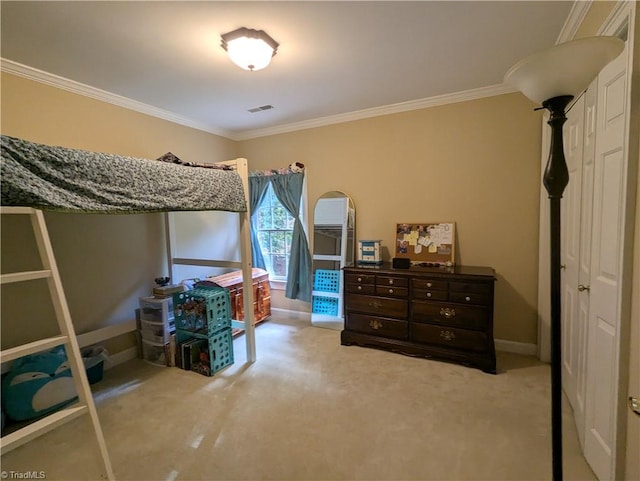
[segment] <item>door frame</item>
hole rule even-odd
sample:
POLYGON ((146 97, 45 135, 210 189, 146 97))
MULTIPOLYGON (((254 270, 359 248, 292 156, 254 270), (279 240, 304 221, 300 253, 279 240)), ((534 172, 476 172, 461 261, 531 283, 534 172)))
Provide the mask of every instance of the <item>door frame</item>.
POLYGON ((620 316, 617 366, 616 417, 616 425, 615 448, 611 479, 625 479, 627 424, 627 396, 629 385, 631 325, 632 291, 636 205, 638 170, 638 146, 632 145, 630 133, 633 125, 637 130, 640 113, 640 107, 635 107, 631 100, 634 95, 637 99, 638 93, 633 91, 640 86, 633 83, 634 56, 639 56, 635 51, 640 39, 635 38, 637 17, 636 2, 619 1, 598 31, 598 35, 616 36, 627 29, 627 85, 629 86, 626 99, 624 144, 626 159, 626 202, 623 223, 624 227, 621 243, 620 271, 622 281, 617 300, 620 316))

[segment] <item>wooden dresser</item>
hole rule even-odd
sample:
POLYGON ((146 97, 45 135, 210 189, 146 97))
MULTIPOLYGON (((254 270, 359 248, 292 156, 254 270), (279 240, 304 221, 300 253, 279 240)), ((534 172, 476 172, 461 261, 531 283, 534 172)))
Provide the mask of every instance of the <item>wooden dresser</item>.
POLYGON ((345 288, 345 328, 341 334, 341 342, 344 346, 353 344, 380 348, 405 354, 454 362, 478 368, 489 373, 496 374, 496 360, 493 334, 494 270, 489 267, 455 266, 450 268, 412 267, 408 269, 394 269, 388 263, 381 266, 361 266, 344 268, 345 288))

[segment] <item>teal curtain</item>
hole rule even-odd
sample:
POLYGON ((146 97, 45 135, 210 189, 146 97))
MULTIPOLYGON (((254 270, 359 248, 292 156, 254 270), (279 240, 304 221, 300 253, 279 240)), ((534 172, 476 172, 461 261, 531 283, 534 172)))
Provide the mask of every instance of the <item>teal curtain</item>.
POLYGON ((311 282, 311 258, 307 240, 299 214, 303 188, 304 172, 269 176, 275 195, 281 203, 294 219, 293 234, 285 294, 287 298, 311 302, 312 287, 311 282))
POLYGON ((250 216, 251 230, 252 256, 253 266, 259 268, 266 269, 266 265, 261 250, 257 235, 258 229, 258 213, 259 207, 265 197, 270 180, 269 176, 249 176, 249 195, 251 218, 250 216))

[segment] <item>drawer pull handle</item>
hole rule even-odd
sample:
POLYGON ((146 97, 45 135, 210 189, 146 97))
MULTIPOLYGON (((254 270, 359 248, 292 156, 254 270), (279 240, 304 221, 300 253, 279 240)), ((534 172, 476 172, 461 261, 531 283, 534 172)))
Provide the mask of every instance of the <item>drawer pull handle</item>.
POLYGON ((382 305, 382 303, 378 301, 373 301, 368 304, 369 306, 375 308, 375 309, 379 309, 382 305))
POLYGON ((394 290, 393 292, 393 289, 389 289, 389 293, 392 294, 393 294, 394 290))
POLYGON ((432 283, 431 282, 427 282, 427 286, 428 288, 432 287, 432 283))
POLYGON ((443 316, 447 318, 451 318, 455 317, 456 314, 455 309, 446 307, 448 308, 441 308, 440 313, 443 316))
POLYGON ((362 286, 358 285, 360 286, 357 286, 358 291, 359 290, 362 290, 362 286))
POLYGON ((360 277, 358 277, 357 280, 358 282, 362 282, 362 278, 360 277))
POLYGON ((394 282, 393 279, 389 279, 389 285, 393 285, 394 282))
POLYGON ((432 293, 428 292, 426 295, 427 298, 431 298, 432 297, 432 293))
POLYGON ((369 325, 372 329, 377 330, 381 328, 382 327, 382 323, 380 321, 373 319, 374 320, 370 320, 369 325))
POLYGON ((456 337, 454 332, 446 330, 442 331, 440 331, 440 337, 444 339, 446 341, 452 341, 456 337))
POLYGON ((471 300, 472 299, 468 296, 466 296, 465 299, 465 301, 470 302, 471 300))

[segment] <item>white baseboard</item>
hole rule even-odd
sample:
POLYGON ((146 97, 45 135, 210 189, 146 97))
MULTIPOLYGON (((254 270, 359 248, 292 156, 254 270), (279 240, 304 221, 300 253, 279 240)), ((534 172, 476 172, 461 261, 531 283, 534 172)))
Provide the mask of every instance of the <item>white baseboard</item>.
POLYGON ((109 355, 109 362, 104 364, 105 370, 109 369, 117 365, 138 357, 138 350, 136 346, 135 346, 113 354, 109 355))
POLYGON ((294 316, 303 320, 309 320, 310 322, 311 317, 311 313, 309 312, 305 312, 301 311, 278 308, 276 308, 272 307, 271 309, 272 313, 275 312, 283 314, 286 314, 290 316, 294 316))
POLYGON ((129 332, 136 331, 136 320, 133 320, 113 325, 100 329, 77 335, 77 340, 80 347, 81 348, 107 340, 129 332))
POLYGON ((525 355, 537 356, 537 345, 535 344, 525 343, 513 341, 499 339, 495 339, 495 346, 496 350, 501 351, 525 355))
MULTIPOLYGON (((136 321, 129 321, 120 324, 111 326, 75 336, 76 337, 80 348, 86 347, 89 345, 101 342, 120 335, 136 330, 136 321)), ((105 363, 105 369, 112 367, 137 357, 137 347, 133 347, 109 356, 110 362, 105 363)), ((3 375, 10 371, 12 363, 7 361, 1 365, 0 372, 3 375)))

